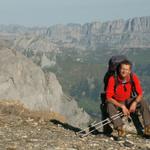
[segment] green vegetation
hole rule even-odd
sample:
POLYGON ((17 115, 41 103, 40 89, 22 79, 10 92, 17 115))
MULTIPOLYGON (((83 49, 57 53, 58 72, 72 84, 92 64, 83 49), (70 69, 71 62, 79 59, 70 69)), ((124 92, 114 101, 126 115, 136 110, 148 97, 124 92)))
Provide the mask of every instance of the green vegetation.
POLYGON ((89 114, 97 116, 97 114, 100 114, 100 101, 92 101, 91 99, 85 98, 84 99, 80 99, 78 102, 79 106, 85 109, 89 114))

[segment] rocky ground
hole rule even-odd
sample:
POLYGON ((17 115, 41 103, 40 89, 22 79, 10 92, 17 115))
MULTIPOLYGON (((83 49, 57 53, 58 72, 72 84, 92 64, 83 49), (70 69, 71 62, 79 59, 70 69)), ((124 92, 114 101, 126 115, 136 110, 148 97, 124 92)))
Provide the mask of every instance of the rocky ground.
POLYGON ((57 150, 101 150, 105 149, 110 150, 118 150, 133 149, 137 150, 139 149, 146 150, 150 150, 150 139, 145 139, 140 137, 135 134, 128 134, 127 139, 123 141, 117 141, 112 137, 107 137, 102 134, 93 135, 93 134, 83 138, 80 137, 75 133, 78 129, 71 126, 67 124, 63 123, 62 118, 57 116, 55 120, 46 116, 41 116, 36 113, 31 113, 29 112, 19 105, 14 104, 7 102, 5 103, 0 103, 0 150, 57 150))

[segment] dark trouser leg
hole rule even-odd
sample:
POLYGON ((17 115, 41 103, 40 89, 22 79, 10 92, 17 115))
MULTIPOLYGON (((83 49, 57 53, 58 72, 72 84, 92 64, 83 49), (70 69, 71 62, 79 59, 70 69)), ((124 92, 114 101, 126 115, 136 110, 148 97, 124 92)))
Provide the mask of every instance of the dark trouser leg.
MULTIPOLYGON (((133 122, 138 134, 142 134, 143 133, 142 129, 143 131, 143 127, 139 119, 139 117, 137 111, 137 110, 135 111, 137 112, 130 113, 130 115, 132 119, 133 122)), ((129 109, 131 105, 135 100, 135 98, 132 98, 128 99, 125 103, 126 107, 129 109)), ((141 107, 141 104, 139 102, 136 109, 142 108, 141 107)))
MULTIPOLYGON (((102 117, 102 121, 106 120, 109 116, 108 115, 107 110, 106 97, 106 93, 101 93, 101 100, 102 102, 100 106, 101 113, 102 117)), ((110 135, 112 132, 113 131, 110 125, 108 124, 104 125, 105 122, 103 123, 104 127, 103 125, 103 133, 107 135, 110 135)))
MULTIPOLYGON (((110 102, 108 102, 107 105, 107 109, 109 116, 110 117, 111 117, 117 114, 118 112, 117 107, 113 106, 115 105, 110 102)), ((122 119, 120 117, 114 120, 112 119, 113 124, 115 129, 118 127, 123 125, 122 119)))
POLYGON ((143 130, 142 132, 143 128, 143 127, 139 119, 139 117, 137 113, 131 113, 130 115, 132 119, 133 122, 138 134, 143 134, 143 130))
POLYGON ((103 129, 103 133, 107 135, 110 135, 112 132, 113 131, 110 125, 108 124, 104 125, 105 121, 103 120, 105 120, 109 117, 107 111, 107 105, 105 104, 101 104, 101 108, 100 106, 101 110, 102 118, 102 121, 104 121, 103 126, 104 124, 103 129))
POLYGON ((143 99, 142 99, 140 103, 141 107, 140 108, 143 119, 144 126, 150 125, 150 113, 149 106, 148 102, 143 99))

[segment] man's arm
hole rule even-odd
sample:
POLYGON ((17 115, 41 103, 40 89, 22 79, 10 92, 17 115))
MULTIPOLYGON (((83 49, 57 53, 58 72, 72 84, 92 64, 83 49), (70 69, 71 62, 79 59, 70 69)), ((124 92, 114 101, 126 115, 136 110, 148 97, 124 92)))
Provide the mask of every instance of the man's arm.
POLYGON ((134 102, 139 103, 141 101, 143 96, 142 95, 138 95, 135 100, 134 102))
POLYGON ((134 101, 132 103, 129 109, 130 112, 135 112, 137 105, 142 99, 142 95, 138 95, 134 101))
POLYGON ((118 102, 118 101, 113 98, 109 98, 108 101, 112 103, 116 106, 122 108, 122 105, 124 105, 118 102))
POLYGON ((108 101, 112 103, 116 106, 121 108, 125 116, 129 116, 130 114, 129 110, 127 108, 124 104, 120 103, 116 100, 112 98, 108 99, 108 101))
POLYGON ((134 101, 131 105, 129 110, 131 111, 129 112, 135 112, 137 104, 142 100, 143 94, 142 96, 143 91, 142 93, 142 88, 139 80, 136 74, 133 74, 133 78, 134 82, 137 95, 137 96, 134 101))

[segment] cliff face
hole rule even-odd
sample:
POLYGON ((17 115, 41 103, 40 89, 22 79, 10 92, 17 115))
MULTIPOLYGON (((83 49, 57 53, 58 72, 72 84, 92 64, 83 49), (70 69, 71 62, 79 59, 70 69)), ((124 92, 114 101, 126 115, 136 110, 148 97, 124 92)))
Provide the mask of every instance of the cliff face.
POLYGON ((71 124, 78 126, 85 124, 90 120, 89 116, 83 110, 79 108, 75 100, 72 99, 68 100, 62 90, 62 88, 54 74, 50 72, 46 74, 45 75, 43 71, 39 67, 32 63, 32 61, 27 58, 20 53, 14 50, 6 49, 0 49, 0 99, 3 100, 18 100, 22 102, 25 106, 31 110, 36 111, 38 111, 55 112, 65 116, 66 120, 71 124))
POLYGON ((73 43, 78 43, 85 46, 92 46, 93 48, 97 46, 110 46, 114 47, 115 45, 119 46, 124 43, 125 47, 126 46, 130 43, 129 47, 130 46, 136 46, 140 45, 141 46, 145 44, 148 44, 144 46, 149 46, 148 42, 144 42, 144 41, 146 37, 147 41, 150 35, 150 17, 142 17, 140 18, 136 18, 130 19, 126 21, 122 20, 118 20, 105 22, 104 23, 98 22, 89 23, 82 25, 76 25, 70 24, 65 26, 61 25, 54 26, 47 29, 47 35, 53 40, 73 43))

